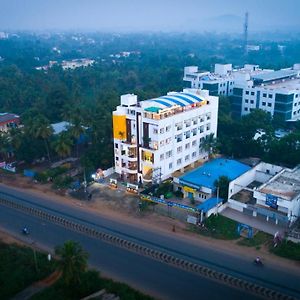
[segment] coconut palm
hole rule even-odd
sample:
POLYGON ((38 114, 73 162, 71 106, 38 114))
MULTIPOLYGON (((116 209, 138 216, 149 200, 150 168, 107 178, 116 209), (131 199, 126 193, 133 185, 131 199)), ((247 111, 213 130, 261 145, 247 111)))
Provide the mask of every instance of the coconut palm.
POLYGON ((71 154, 71 150, 73 145, 73 142, 68 132, 62 132, 57 138, 57 139, 53 141, 52 146, 54 150, 61 158, 69 156, 71 154))
POLYGON ((209 158, 211 158, 213 154, 216 154, 217 152, 218 142, 216 138, 215 138, 213 133, 209 135, 207 135, 204 139, 204 141, 200 144, 199 148, 204 151, 208 153, 209 158))
POLYGON ((48 141, 50 137, 53 133, 53 129, 50 124, 49 120, 44 116, 40 114, 33 118, 29 119, 26 126, 28 134, 29 133, 32 137, 43 139, 45 146, 46 151, 48 158, 49 161, 51 161, 49 147, 49 141, 48 141))
POLYGON ((87 266, 88 254, 83 249, 81 245, 77 242, 69 240, 65 242, 63 246, 59 246, 55 248, 55 253, 60 256, 59 267, 62 272, 62 276, 64 281, 67 286, 74 286, 80 282, 80 275, 86 270, 87 266))
POLYGON ((79 156, 78 152, 79 145, 78 140, 83 133, 85 133, 85 127, 83 126, 81 117, 78 114, 71 119, 71 123, 72 123, 69 129, 70 134, 72 135, 76 142, 76 153, 77 157, 79 156))

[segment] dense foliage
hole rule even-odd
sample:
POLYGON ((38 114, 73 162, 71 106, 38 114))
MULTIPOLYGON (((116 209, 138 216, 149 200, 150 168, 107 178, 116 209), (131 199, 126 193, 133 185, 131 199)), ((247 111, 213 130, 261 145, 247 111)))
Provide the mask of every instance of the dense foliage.
MULTIPOLYGON (((0 136, 0 159, 7 160, 10 152, 14 152, 16 160, 30 163, 43 157, 49 161, 73 155, 79 157, 83 166, 89 170, 109 167, 113 164, 112 123, 111 113, 119 103, 119 95, 126 93, 136 93, 141 100, 161 95, 171 90, 180 90, 187 84, 182 81, 183 68, 188 65, 197 65, 204 70, 212 70, 215 63, 232 63, 240 66, 246 63, 254 63, 266 68, 274 68, 287 67, 300 60, 300 44, 298 40, 286 40, 279 43, 285 47, 283 52, 278 49, 278 42, 262 41, 251 41, 260 44, 262 51, 252 52, 244 58, 241 38, 214 34, 117 34, 91 33, 79 34, 71 33, 47 34, 18 33, 0 41, 0 112, 13 112, 21 115, 24 128, 20 130, 13 130, 10 137, 0 136), (90 58, 96 60, 92 67, 63 70, 59 64, 64 60, 69 60, 78 58, 90 58), (65 120, 72 124, 68 131, 59 135, 53 135, 48 124, 65 120), (51 61, 56 61, 52 68, 36 71, 36 67, 47 65, 51 61), (85 143, 77 143, 82 135, 86 136, 85 143), (123 51, 132 52, 128 57, 120 55, 123 51)), ((273 129, 270 117, 256 112, 249 117, 234 121, 230 114, 230 105, 223 98, 220 107, 218 141, 207 141, 207 146, 213 153, 217 145, 221 153, 234 157, 257 156, 269 161, 291 165, 299 162, 298 148, 299 136, 298 131, 279 141, 273 138, 273 129), (252 139, 258 129, 266 128, 268 134, 264 137, 265 141, 252 139)))

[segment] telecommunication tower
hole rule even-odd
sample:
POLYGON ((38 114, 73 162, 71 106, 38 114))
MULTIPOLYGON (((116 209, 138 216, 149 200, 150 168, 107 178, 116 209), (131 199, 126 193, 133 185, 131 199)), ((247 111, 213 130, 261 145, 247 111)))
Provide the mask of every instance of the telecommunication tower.
POLYGON ((244 47, 245 55, 249 54, 248 53, 248 22, 249 14, 247 11, 245 14, 244 30, 244 47))

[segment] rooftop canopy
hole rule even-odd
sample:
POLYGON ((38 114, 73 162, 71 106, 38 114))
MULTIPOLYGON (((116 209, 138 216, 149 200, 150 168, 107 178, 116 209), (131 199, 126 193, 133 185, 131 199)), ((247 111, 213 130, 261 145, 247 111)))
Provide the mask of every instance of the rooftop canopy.
POLYGON ((233 180, 252 168, 249 166, 234 160, 222 158, 218 158, 213 160, 206 163, 200 167, 187 173, 180 177, 179 176, 180 183, 189 186, 200 189, 201 187, 205 187, 210 189, 215 190, 214 183, 221 176, 227 176, 231 180, 233 180))
POLYGON ((168 95, 155 98, 147 100, 146 101, 153 104, 154 108, 158 103, 162 109, 167 108, 169 108, 175 105, 179 105, 181 107, 192 105, 196 103, 204 101, 205 99, 199 95, 191 93, 183 92, 174 93, 176 92, 172 93, 169 93, 168 95))

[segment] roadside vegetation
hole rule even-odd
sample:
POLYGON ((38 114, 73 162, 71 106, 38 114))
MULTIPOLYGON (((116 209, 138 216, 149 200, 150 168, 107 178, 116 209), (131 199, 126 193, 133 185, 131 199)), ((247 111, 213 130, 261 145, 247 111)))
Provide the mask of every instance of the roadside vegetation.
POLYGON ((276 255, 293 260, 300 261, 300 244, 292 242, 293 241, 284 240, 275 247, 270 247, 270 252, 274 253, 276 255))
POLYGON ((189 228, 190 231, 196 232, 202 235, 207 236, 218 239, 229 240, 234 240, 239 238, 239 236, 237 232, 237 227, 238 223, 235 221, 220 215, 212 215, 203 222, 203 226, 200 226, 190 225, 189 228))
POLYGON ((35 282, 46 278, 55 271, 60 271, 61 275, 57 281, 52 285, 39 293, 34 295, 31 299, 50 300, 50 299, 63 300, 73 300, 80 299, 104 288, 108 293, 112 293, 123 299, 133 300, 137 299, 146 300, 151 300, 152 297, 145 295, 123 283, 116 282, 110 279, 102 278, 97 270, 88 270, 87 265, 88 254, 84 250, 78 242, 68 241, 63 245, 56 248, 56 254, 58 259, 53 259, 49 262, 47 259, 47 255, 38 251, 34 252, 32 248, 21 246, 14 244, 10 245, 0 242, 0 280, 1 300, 10 299, 15 295, 35 282), (36 264, 34 258, 36 254, 36 264))
POLYGON ((52 260, 50 263, 47 259, 47 255, 37 251, 36 254, 36 265, 35 262, 33 249, 15 244, 6 244, 0 241, 0 280, 1 298, 2 300, 9 299, 14 295, 22 290, 34 282, 49 276, 56 268, 56 263, 52 260))
POLYGON ((251 238, 243 238, 237 242, 238 245, 250 247, 256 247, 256 249, 259 249, 262 245, 271 243, 273 240, 273 239, 272 235, 259 231, 251 238))

